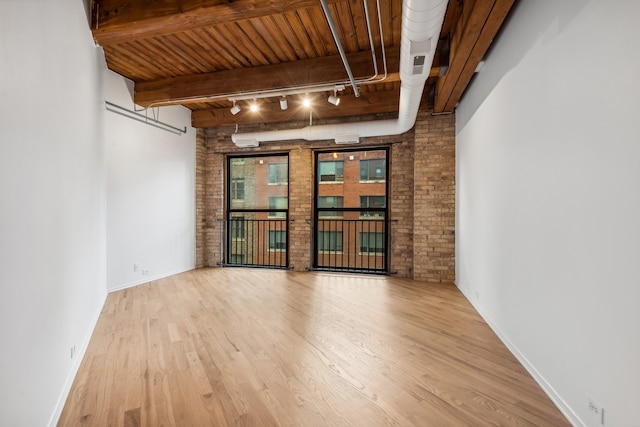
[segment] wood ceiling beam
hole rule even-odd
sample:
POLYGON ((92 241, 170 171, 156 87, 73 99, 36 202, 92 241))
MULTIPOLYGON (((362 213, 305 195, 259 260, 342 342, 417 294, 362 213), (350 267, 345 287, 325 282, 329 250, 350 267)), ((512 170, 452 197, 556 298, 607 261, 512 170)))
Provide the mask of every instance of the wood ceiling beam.
MULTIPOLYGON (((235 116, 230 113, 229 108, 217 108, 192 111, 192 126, 196 128, 209 128, 239 124, 270 123, 310 120, 308 109, 302 108, 296 101, 292 95, 289 99, 289 109, 282 111, 279 107, 279 102, 263 102, 260 107, 260 112, 252 113, 246 108, 235 116)), ((391 113, 398 110, 399 89, 364 93, 360 97, 350 96, 342 96, 340 104, 336 106, 328 103, 325 97, 317 95, 312 107, 313 116, 314 120, 355 116, 365 114, 391 113)))
MULTIPOLYGON (((271 91, 275 89, 285 89, 308 85, 317 85, 332 84, 348 80, 339 54, 333 56, 272 65, 176 77, 157 81, 136 83, 134 90, 134 102, 144 107, 166 105, 181 100, 200 97, 209 99, 202 99, 201 102, 206 102, 217 97, 226 99, 231 96, 249 92, 271 91)), ((371 76, 374 72, 369 51, 347 55, 355 79, 363 79, 371 76)), ((395 49, 387 51, 387 65, 388 75, 384 82, 394 82, 399 80, 399 51, 395 49)))
POLYGON ((434 105, 434 113, 453 112, 459 102, 475 71, 486 53, 512 7, 515 0, 477 0, 465 2, 462 13, 455 31, 452 35, 451 40, 449 67, 446 74, 436 82, 434 105))
MULTIPOLYGON (((104 46, 181 32, 207 26, 230 23, 312 7, 318 7, 318 0, 290 0, 284 1, 262 0, 154 0, 95 0, 92 21, 92 31, 94 39, 99 45, 104 46)), ((328 0, 328 3, 336 3, 345 0, 328 0)))

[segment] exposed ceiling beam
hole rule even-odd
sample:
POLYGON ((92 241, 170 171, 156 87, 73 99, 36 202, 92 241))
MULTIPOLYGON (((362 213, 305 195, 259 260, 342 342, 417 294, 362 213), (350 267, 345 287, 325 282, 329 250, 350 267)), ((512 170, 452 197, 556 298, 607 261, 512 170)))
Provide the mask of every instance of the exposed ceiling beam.
POLYGON ((449 67, 445 76, 438 80, 435 91, 434 108, 434 113, 453 112, 460 100, 474 73, 490 46, 514 3, 514 0, 477 0, 464 3, 462 14, 451 40, 449 67))
MULTIPOLYGON (((147 0, 95 0, 92 22, 92 32, 96 42, 103 46, 181 32, 205 26, 224 24, 312 7, 318 7, 318 0, 289 0, 285 1, 259 0, 167 0, 160 1, 147 0)), ((330 3, 336 3, 343 0, 326 0, 330 3)))
MULTIPOLYGON (((140 82, 135 84, 134 103, 145 107, 165 105, 176 100, 202 97, 201 102, 207 102, 206 96, 212 98, 250 92, 256 92, 290 88, 308 85, 321 85, 347 81, 347 77, 339 55, 272 65, 176 77, 152 82, 140 82)), ((348 55, 349 62, 356 79, 364 79, 373 75, 374 71, 370 52, 360 52, 348 55)), ((399 80, 399 51, 395 49, 386 53, 388 75, 384 82, 394 82, 399 80)), ((380 64, 378 72, 382 73, 383 69, 380 64)))
MULTIPOLYGON (((300 107, 296 101, 297 97, 291 96, 289 100, 289 109, 282 111, 277 102, 262 102, 258 113, 250 113, 243 103, 243 111, 236 115, 232 115, 228 108, 221 108, 198 110, 192 111, 192 126, 196 128, 203 128, 225 126, 236 124, 269 123, 309 120, 309 110, 300 107)), ((363 112, 367 114, 390 113, 398 110, 399 89, 364 93, 360 97, 350 96, 342 96, 340 104, 336 106, 328 103, 325 97, 316 94, 312 109, 313 120, 363 115, 363 112)))

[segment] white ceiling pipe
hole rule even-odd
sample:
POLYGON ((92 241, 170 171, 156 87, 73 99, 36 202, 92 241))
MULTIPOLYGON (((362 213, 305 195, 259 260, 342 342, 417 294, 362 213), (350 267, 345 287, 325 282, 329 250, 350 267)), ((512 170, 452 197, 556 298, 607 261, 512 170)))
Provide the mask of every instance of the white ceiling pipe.
POLYGON ((232 134, 232 141, 240 146, 246 140, 262 142, 297 140, 301 139, 307 141, 336 139, 347 135, 351 138, 356 138, 403 134, 414 126, 426 81, 428 77, 439 37, 448 2, 447 0, 404 0, 403 7, 400 55, 400 75, 401 85, 398 118, 389 120, 309 126, 299 129, 232 134), (413 61, 420 61, 420 56, 424 56, 421 70, 413 61))

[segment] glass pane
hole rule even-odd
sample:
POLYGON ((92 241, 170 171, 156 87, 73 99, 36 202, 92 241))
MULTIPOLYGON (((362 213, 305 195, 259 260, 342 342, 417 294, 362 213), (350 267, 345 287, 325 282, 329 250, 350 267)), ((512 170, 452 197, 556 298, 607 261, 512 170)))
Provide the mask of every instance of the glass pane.
MULTIPOLYGON (((318 208, 343 208, 344 204, 344 196, 319 196, 318 199, 318 208)), ((336 216, 342 216, 342 213, 337 211, 323 211, 325 210, 319 212, 319 216, 323 217, 336 216)))
POLYGON ((320 182, 344 182, 344 161, 320 161, 318 165, 318 173, 320 182))
MULTIPOLYGON (((269 197, 269 209, 274 210, 288 209, 288 197, 269 197)), ((269 217, 286 217, 286 212, 269 212, 269 217)))
POLYGON ((376 232, 361 232, 359 237, 360 239, 360 253, 384 253, 384 234, 376 232))
POLYGON ((274 250, 286 250, 286 231, 269 231, 269 249, 274 250))
POLYGON ((321 252, 342 251, 343 241, 342 237, 342 232, 330 231, 318 231, 318 251, 321 252))
MULTIPOLYGON (((229 184, 229 209, 269 209, 269 199, 275 197, 288 198, 288 156, 279 155, 277 156, 245 157, 230 159, 229 184)), ((284 205, 284 210, 288 207, 284 205)))
POLYGON ((380 159, 364 159, 360 160, 360 181, 382 181, 386 179, 386 163, 384 158, 380 159))

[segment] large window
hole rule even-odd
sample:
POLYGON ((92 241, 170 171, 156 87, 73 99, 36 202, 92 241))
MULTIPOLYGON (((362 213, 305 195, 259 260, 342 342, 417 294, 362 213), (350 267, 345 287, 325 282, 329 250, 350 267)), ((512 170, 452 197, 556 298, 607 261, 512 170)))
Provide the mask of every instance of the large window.
POLYGON ((343 249, 343 233, 338 231, 318 231, 318 252, 341 252, 343 249))
POLYGON ((286 231, 270 230, 269 233, 269 240, 268 244, 269 246, 269 250, 286 250, 286 231))
POLYGON ((385 159, 372 159, 368 160, 360 160, 360 182, 373 181, 382 181, 386 180, 386 163, 385 159))
MULTIPOLYGON (((288 207, 288 197, 269 197, 268 205, 270 210, 286 210, 288 207)), ((269 212, 269 217, 286 217, 286 212, 269 212)))
POLYGON ((289 261, 287 246, 289 239, 287 225, 289 189, 288 182, 288 154, 270 154, 269 155, 231 156, 227 157, 226 190, 227 208, 224 235, 226 239, 220 260, 220 264, 260 266, 287 268, 289 261))
POLYGON ((268 165, 268 184, 288 184, 288 167, 287 163, 274 163, 268 165))
MULTIPOLYGON (((318 199, 318 208, 343 208, 344 204, 344 196, 319 196, 318 199)), ((322 210, 318 213, 320 217, 331 217, 342 216, 342 212, 334 211, 328 211, 322 210)))
POLYGON ((344 161, 320 161, 318 165, 319 177, 320 182, 344 182, 344 161))
POLYGON ((378 254, 383 254, 385 249, 384 240, 384 233, 378 232, 359 232, 359 242, 360 252, 364 254, 369 254, 373 253, 378 254))
POLYGON ((364 147, 351 149, 335 149, 330 151, 318 150, 314 157, 315 171, 314 175, 313 222, 313 257, 312 268, 329 271, 369 272, 384 273, 389 272, 388 251, 392 241, 389 235, 389 181, 387 177, 391 170, 388 147, 364 147))

